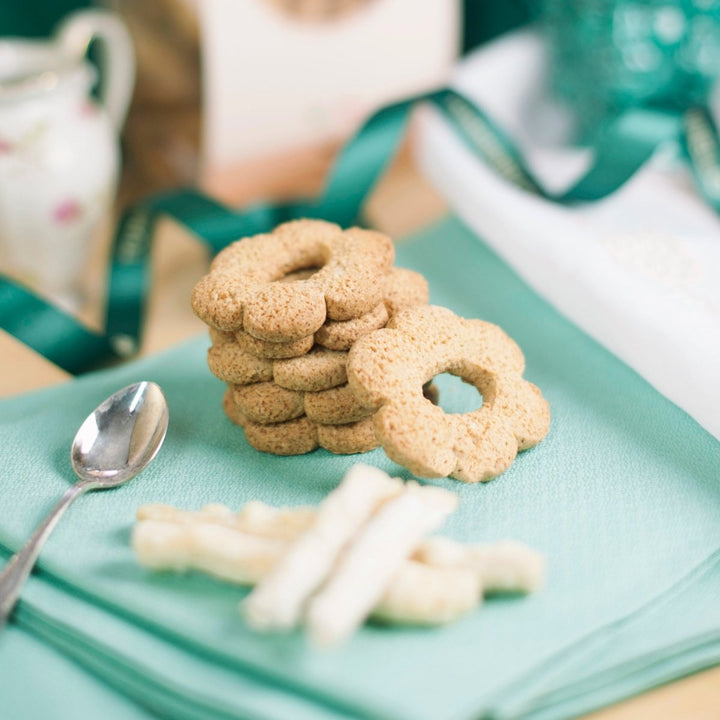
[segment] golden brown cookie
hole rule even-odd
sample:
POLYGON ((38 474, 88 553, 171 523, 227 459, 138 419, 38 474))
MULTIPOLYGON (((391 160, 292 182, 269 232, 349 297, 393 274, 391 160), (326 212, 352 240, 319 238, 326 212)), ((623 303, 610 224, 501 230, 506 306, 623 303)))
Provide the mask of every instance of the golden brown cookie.
POLYGON ((385 326, 390 316, 402 308, 420 304, 427 304, 429 296, 428 284, 424 277, 418 273, 404 268, 393 268, 387 277, 383 303, 379 304, 372 311, 352 320, 342 321, 327 321, 315 334, 315 342, 327 348, 340 351, 349 349, 358 338, 374 330, 385 326))
POLYGON ((335 454, 351 454, 367 452, 378 447, 379 443, 375 436, 372 418, 368 417, 354 423, 338 425, 317 425, 318 444, 323 448, 335 454))
MULTIPOLYGON (((227 383, 235 385, 244 385, 274 381, 278 385, 287 389, 305 392, 317 392, 342 385, 347 382, 346 368, 347 352, 339 352, 316 346, 309 352, 301 356, 281 359, 262 358, 242 350, 232 334, 227 333, 230 339, 221 339, 209 348, 207 358, 211 372, 217 377, 227 383)), ((214 331, 215 337, 223 334, 218 331, 214 331)))
POLYGON ((408 269, 394 267, 387 278, 384 299, 390 317, 401 309, 408 307, 427 304, 429 299, 429 289, 427 281, 421 274, 408 269))
POLYGON ((345 384, 331 389, 305 394, 304 401, 305 414, 315 423, 327 425, 336 425, 352 423, 367 417, 372 414, 373 410, 362 406, 355 397, 350 389, 349 385, 345 384))
POLYGON ((306 354, 312 347, 314 343, 313 335, 302 337, 296 340, 284 342, 274 342, 258 339, 247 333, 241 330, 237 330, 234 335, 238 345, 242 351, 249 354, 262 359, 276 359, 293 358, 306 354))
POLYGON ((247 442, 255 449, 263 452, 278 455, 298 455, 310 452, 318 447, 317 426, 305 416, 285 422, 276 424, 261 424, 246 420, 243 428, 247 442))
POLYGON ((362 405, 378 410, 373 417, 375 434, 389 457, 420 477, 453 477, 468 482, 485 481, 503 472, 513 463, 518 451, 536 445, 548 432, 550 420, 549 407, 537 387, 523 379, 524 358, 519 348, 499 327, 480 320, 464 320, 445 308, 434 306, 417 306, 399 311, 384 328, 359 338, 349 353, 347 369, 349 386, 362 405), (460 414, 448 414, 423 397, 423 384, 443 371, 455 374, 478 389, 483 398, 483 406, 476 411, 460 414))
POLYGON ((299 417, 305 414, 313 422, 319 424, 345 424, 355 422, 372 414, 372 410, 362 407, 355 398, 347 384, 332 389, 309 393, 286 389, 272 382, 262 382, 249 385, 235 386, 233 397, 239 411, 251 421, 263 424, 271 424, 285 422, 299 417))
POLYGON ((376 232, 354 228, 344 231, 334 224, 316 220, 298 220, 278 226, 271 234, 254 236, 234 243, 219 253, 211 265, 210 272, 198 282, 192 294, 192 305, 196 314, 209 325, 225 331, 243 330, 258 339, 276 342, 290 342, 310 335, 320 328, 326 320, 349 320, 370 312, 383 299, 387 277, 394 259, 394 248, 389 237, 376 232), (306 268, 320 268, 306 279, 288 282, 276 282, 289 274, 306 268))
POLYGON ((372 311, 352 320, 340 321, 328 321, 315 332, 315 342, 320 345, 329 349, 339 351, 348 350, 357 339, 371 331, 385 326, 389 318, 388 312, 384 302, 380 302, 372 311))
POLYGON ((223 398, 223 409, 225 414, 233 423, 242 427, 246 424, 247 420, 240 412, 234 400, 232 387, 228 387, 225 392, 223 398))
POLYGON ((378 446, 373 429, 372 418, 367 418, 358 422, 339 426, 325 425, 317 425, 304 416, 286 422, 274 424, 261 424, 253 422, 246 418, 234 407, 229 407, 226 402, 225 412, 232 421, 243 428, 248 443, 257 450, 275 455, 296 455, 308 453, 321 446, 334 454, 353 454, 368 451, 378 446))
MULTIPOLYGON (((332 350, 341 351, 348 350, 357 339, 371 331, 385 326, 391 314, 404 307, 427 303, 428 287, 424 277, 412 271, 399 268, 394 268, 388 277, 384 301, 380 303, 368 313, 352 319, 343 321, 328 320, 314 333, 314 343, 332 350)), ((258 339, 243 331, 238 331, 236 335, 242 349, 259 357, 270 358, 281 358, 296 357, 306 353, 312 342, 312 336, 307 336, 291 342, 272 342, 258 339)))
POLYGON ((222 331, 210 326, 208 329, 209 335, 212 343, 216 345, 222 345, 223 343, 234 342, 235 338, 234 333, 230 332, 226 332, 222 331))
POLYGON ((311 351, 304 355, 288 359, 276 360, 273 365, 274 380, 279 385, 288 389, 309 392, 315 392, 332 388, 347 383, 346 366, 347 352, 339 352, 316 346, 311 351))
POLYGON ((272 382, 263 382, 247 385, 234 387, 233 398, 240 413, 252 421, 265 424, 284 422, 299 417, 304 414, 304 393, 290 390, 281 387, 272 382))
POLYGON ((230 333, 222 333, 215 330, 210 333, 214 343, 208 350, 207 357, 208 366, 214 375, 225 382, 238 385, 242 385, 273 380, 273 364, 271 360, 260 358, 243 351, 230 333))

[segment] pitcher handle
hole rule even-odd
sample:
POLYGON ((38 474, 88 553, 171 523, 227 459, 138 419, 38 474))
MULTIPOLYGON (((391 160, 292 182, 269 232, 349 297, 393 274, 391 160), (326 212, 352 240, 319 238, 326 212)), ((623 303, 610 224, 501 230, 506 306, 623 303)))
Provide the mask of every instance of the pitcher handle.
POLYGON ((92 40, 98 40, 99 63, 102 81, 100 87, 100 97, 116 130, 120 131, 124 122, 133 90, 135 75, 135 58, 130 34, 121 20, 111 12, 103 10, 82 10, 72 14, 58 26, 55 35, 59 43, 74 57, 83 59, 92 40))

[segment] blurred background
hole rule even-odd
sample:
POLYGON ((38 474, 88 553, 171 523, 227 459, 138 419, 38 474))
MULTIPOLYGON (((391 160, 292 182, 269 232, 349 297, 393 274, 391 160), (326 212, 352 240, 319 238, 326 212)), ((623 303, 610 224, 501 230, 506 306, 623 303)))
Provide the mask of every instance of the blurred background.
MULTIPOLYGON (((563 188, 589 166, 587 151, 627 109, 645 108, 675 117, 695 105, 714 111, 720 54, 720 0, 182 0, 38 0, 0 3, 0 271, 96 326, 101 323, 108 248, 118 218, 126 207, 161 191, 193 186, 234 208, 318 196, 339 149, 375 110, 399 98, 452 84, 466 92, 518 146, 530 169, 552 189, 563 188)), ((461 161, 450 162, 451 146, 434 159, 416 163, 416 122, 365 209, 367 222, 398 238, 452 209, 461 214, 461 161)), ((168 312, 196 279, 207 258, 200 249, 194 263, 176 249, 166 273, 176 278, 186 272, 183 286, 158 300, 168 312)), ((715 137, 709 131, 696 144, 705 156, 705 199, 717 189, 720 208, 720 160, 713 157, 715 137)), ((653 128, 653 120, 604 156, 610 173, 653 128)), ((681 192, 691 193, 687 163, 676 154, 681 192)), ((485 240, 493 240, 493 228, 463 216, 485 240)), ((645 222, 623 210, 624 232, 645 222)), ((425 146, 441 145, 443 128, 432 128, 425 146)), ((472 205, 483 207, 477 185, 472 205)), ((694 207, 688 210, 691 221, 700 215, 694 207)))
POLYGON ((0 35, 46 39, 70 12, 91 6, 108 8, 119 15, 131 34, 136 60, 136 80, 131 105, 123 132, 123 169, 120 204, 162 189, 199 184, 229 203, 240 204, 261 197, 278 198, 317 191, 337 147, 372 109, 389 100, 445 83, 454 60, 487 40, 538 15, 538 3, 507 0, 499 3, 455 0, 207 0, 107 0, 94 4, 85 0, 37 0, 32 3, 3 3, 0 7, 0 35))
MULTIPOLYGON (((92 324, 98 324, 107 252, 112 232, 124 208, 159 191, 193 186, 238 209, 260 201, 317 196, 340 146, 373 111, 387 102, 446 84, 457 59, 498 34, 536 17, 540 8, 520 0, 497 3, 449 0, 112 0, 39 0, 0 4, 0 270, 92 324)), ((393 167, 393 179, 370 208, 373 224, 396 236, 442 213, 444 202, 416 172, 406 143, 393 167)))

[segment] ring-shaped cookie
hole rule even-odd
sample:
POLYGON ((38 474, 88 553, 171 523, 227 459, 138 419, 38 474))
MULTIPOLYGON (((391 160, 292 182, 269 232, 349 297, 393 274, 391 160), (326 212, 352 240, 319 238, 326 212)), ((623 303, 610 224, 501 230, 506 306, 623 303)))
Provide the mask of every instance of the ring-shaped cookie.
POLYGON ((334 224, 316 220, 299 220, 280 225, 270 234, 258 235, 235 242, 219 253, 211 265, 210 272, 199 281, 192 293, 192 309, 208 325, 224 331, 242 330, 259 339, 274 342, 289 342, 313 334, 328 319, 338 321, 350 320, 369 312, 383 300, 386 281, 394 260, 394 249, 391 239, 380 233, 354 228, 344 231, 334 224), (316 272, 303 280, 281 282, 288 275, 307 268, 317 268, 316 272))
POLYGON ((451 477, 468 482, 486 481, 502 473, 511 465, 518 452, 536 444, 548 433, 550 418, 549 407, 537 387, 523 379, 524 358, 519 348, 499 327, 487 322, 460 318, 446 308, 434 306, 418 306, 399 311, 384 328, 361 337, 349 352, 347 370, 349 386, 360 402, 368 407, 379 409, 373 417, 376 436, 388 456, 420 477, 451 477), (472 412, 449 415, 423 397, 422 385, 443 371, 454 374, 476 387, 483 397, 482 407, 472 412))

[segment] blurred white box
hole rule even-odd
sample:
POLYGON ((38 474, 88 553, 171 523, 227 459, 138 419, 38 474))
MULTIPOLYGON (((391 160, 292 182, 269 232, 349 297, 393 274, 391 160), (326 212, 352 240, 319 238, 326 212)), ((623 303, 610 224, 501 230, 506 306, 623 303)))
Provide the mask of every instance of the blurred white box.
POLYGON ((370 111, 387 101, 443 84, 458 53, 460 30, 460 0, 360 0, 338 17, 312 21, 283 10, 278 0, 200 0, 197 4, 201 22, 203 78, 203 163, 205 176, 267 156, 275 156, 346 137, 370 111))
MULTIPOLYGON (((600 342, 720 440, 720 384, 717 377, 720 364, 720 215, 698 195, 676 141, 661 144, 652 158, 628 182, 600 201, 564 206, 510 184, 475 154, 439 112, 429 107, 419 119, 416 149, 421 170, 467 225, 505 260, 526 282, 580 328, 600 342)), ((542 34, 520 29, 474 51, 457 67, 452 84, 472 99, 515 140, 532 170, 545 186, 557 191, 570 186, 585 172, 590 158, 587 149, 547 140, 552 136, 562 138, 563 121, 546 89, 547 46, 542 34)))

